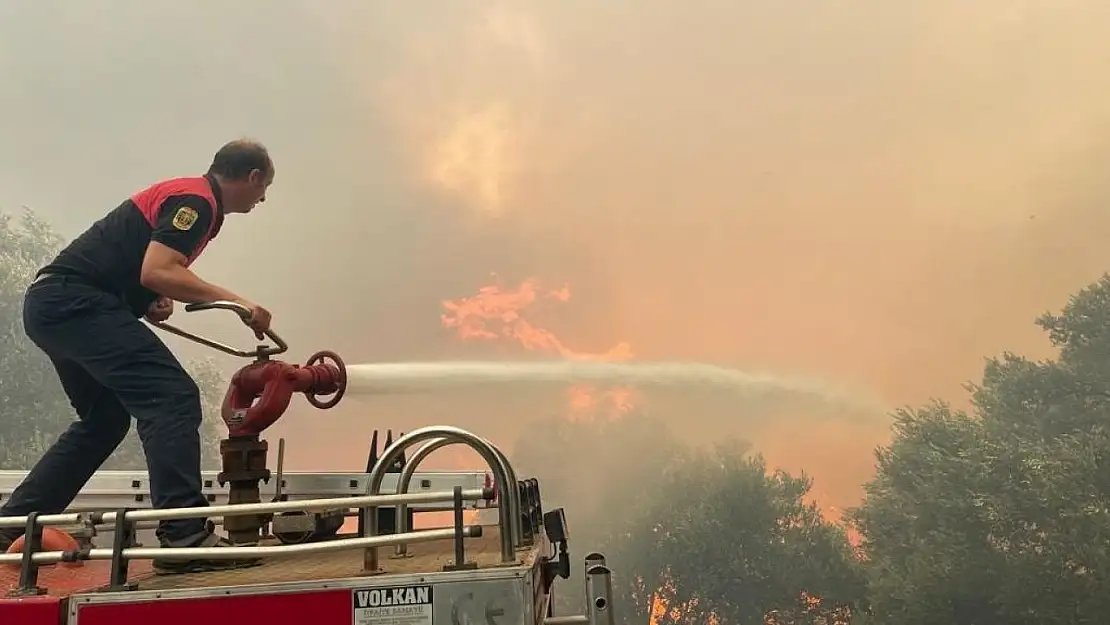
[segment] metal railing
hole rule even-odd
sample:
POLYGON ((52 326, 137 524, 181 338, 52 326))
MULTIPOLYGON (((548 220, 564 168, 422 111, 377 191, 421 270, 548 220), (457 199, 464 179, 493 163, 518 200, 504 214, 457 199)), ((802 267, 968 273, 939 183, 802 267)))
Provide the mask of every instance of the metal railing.
MULTIPOLYGON (((300 554, 333 552, 373 546, 392 546, 402 539, 412 542, 423 542, 455 538, 455 528, 414 531, 405 536, 395 534, 370 537, 353 538, 306 544, 262 546, 157 548, 131 547, 117 552, 127 560, 148 559, 171 560, 193 560, 248 559, 300 554)), ((92 548, 71 552, 52 551, 32 553, 32 562, 39 565, 86 560, 108 560, 117 554, 116 548, 92 548)), ((473 538, 482 536, 481 526, 466 526, 462 533, 464 538, 473 538)), ((7 563, 22 562, 22 554, 4 555, 7 563)))
MULTIPOLYGON (((413 478, 420 464, 430 455, 441 448, 455 444, 467 444, 455 434, 444 437, 430 440, 418 449, 406 463, 398 479, 397 492, 407 492, 413 478)), ((515 540, 514 547, 519 547, 525 546, 524 533, 522 524, 521 503, 517 500, 517 509, 512 515, 512 534, 515 540)), ((508 484, 517 485, 519 482, 514 469, 500 449, 486 441, 507 475, 508 484)), ((410 530, 408 521, 407 504, 400 504, 397 511, 397 532, 402 533, 410 530)), ((407 554, 407 546, 404 542, 396 545, 396 555, 403 556, 407 554)))
MULTIPOLYGON (((520 508, 518 484, 515 480, 508 462, 503 463, 499 460, 505 456, 486 440, 462 429, 449 426, 431 426, 412 431, 399 438, 387 448, 370 473, 366 495, 374 496, 379 493, 386 471, 411 445, 435 439, 451 438, 469 447, 481 456, 493 474, 500 500, 498 505, 502 563, 516 562, 514 524, 519 527, 520 508)), ((364 537, 377 534, 378 516, 377 505, 366 505, 365 512, 364 537)), ((378 570, 379 555, 377 546, 370 546, 364 551, 364 571, 370 572, 378 570)))
MULTIPOLYGON (((274 355, 282 354, 288 350, 288 346, 284 340, 270 329, 262 334, 276 345, 258 345, 252 350, 243 350, 212 340, 163 322, 149 322, 155 327, 205 346, 212 348, 229 355, 248 358, 264 359, 274 355)), ((245 307, 234 302, 224 301, 187 304, 184 311, 189 312, 218 309, 231 310, 240 316, 244 323, 248 322, 251 316, 251 311, 245 307)))
POLYGON ((456 553, 461 564, 463 539, 481 537, 482 526, 466 526, 461 523, 464 502, 494 499, 493 488, 465 489, 456 486, 452 492, 426 492, 256 503, 184 508, 50 514, 32 513, 24 516, 0 517, 0 527, 23 527, 25 531, 22 553, 0 555, 0 564, 20 564, 20 584, 10 595, 38 595, 46 592, 38 586, 39 567, 52 563, 94 560, 112 560, 108 589, 121 590, 133 588, 128 582, 128 561, 139 559, 175 560, 260 558, 299 554, 319 553, 397 545, 401 542, 415 543, 454 538, 456 545, 456 553), (137 523, 163 520, 289 512, 303 512, 437 502, 453 501, 456 520, 454 527, 379 536, 370 535, 297 545, 184 548, 146 548, 135 546, 135 532, 137 523), (78 526, 94 529, 106 525, 112 526, 113 543, 111 548, 86 547, 71 551, 43 551, 43 529, 47 527, 78 526))
MULTIPOLYGON (((267 514, 296 511, 314 511, 373 506, 393 506, 404 504, 451 502, 453 495, 451 491, 437 492, 403 493, 393 494, 313 499, 166 509, 131 510, 125 513, 125 520, 132 522, 143 521, 155 521, 222 516, 236 516, 250 514, 267 514)), ((33 516, 38 526, 84 525, 90 522, 101 524, 116 523, 121 511, 103 512, 88 512, 0 517, 0 528, 25 527, 33 516)), ((492 489, 463 489, 464 501, 476 501, 492 499, 494 495, 492 489)), ((13 556, 0 556, 0 563, 10 561, 5 559, 13 556)))

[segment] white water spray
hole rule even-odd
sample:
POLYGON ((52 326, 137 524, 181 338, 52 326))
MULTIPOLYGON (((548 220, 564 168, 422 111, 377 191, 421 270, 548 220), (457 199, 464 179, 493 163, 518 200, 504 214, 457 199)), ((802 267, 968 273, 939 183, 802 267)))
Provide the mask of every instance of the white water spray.
POLYGON ((750 373, 701 363, 663 362, 624 363, 561 360, 557 361, 511 361, 507 362, 457 361, 362 364, 347 366, 349 392, 363 394, 422 393, 504 386, 516 388, 531 385, 559 386, 580 383, 600 383, 633 387, 674 388, 683 391, 703 391, 712 389, 736 394, 740 398, 752 399, 785 396, 814 399, 824 404, 838 404, 859 411, 886 411, 874 398, 813 380, 750 373))

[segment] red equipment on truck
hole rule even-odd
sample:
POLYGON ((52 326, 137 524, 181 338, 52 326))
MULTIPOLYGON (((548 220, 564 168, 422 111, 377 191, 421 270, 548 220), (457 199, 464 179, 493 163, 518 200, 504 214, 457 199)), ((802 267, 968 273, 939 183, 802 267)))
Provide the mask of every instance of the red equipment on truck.
MULTIPOLYGON (((66 513, 0 518, 0 527, 25 527, 25 539, 0 558, 0 581, 7 587, 0 597, 0 623, 24 625, 158 625, 310 623, 320 625, 608 624, 614 623, 609 569, 600 553, 586 556, 587 615, 556 617, 551 614, 554 579, 571 574, 563 509, 544 512, 536 479, 520 480, 505 455, 489 441, 458 428, 432 425, 388 441, 378 458, 376 432, 365 474, 283 473, 283 444, 279 444, 277 474, 272 486, 263 431, 284 414, 294 393, 304 393, 312 405, 324 409, 336 406, 347 388, 344 362, 333 352, 318 352, 303 367, 270 359, 288 347, 273 331, 266 334, 273 344, 242 351, 162 323, 155 326, 231 355, 255 358, 233 376, 221 412, 230 434, 220 444, 222 471, 205 477, 205 491, 214 506, 150 510, 142 473, 98 472, 66 513), (235 546, 216 548, 143 548, 137 536, 163 519, 199 517, 223 524, 235 546), (492 476, 465 472, 416 473, 417 465, 434 450, 449 444, 466 444, 484 459, 492 476), (200 558, 261 558, 261 564, 252 568, 155 577, 149 560, 200 558), (452 527, 411 531, 413 513, 449 509, 455 514, 452 527), (466 524, 464 508, 497 508, 496 525, 466 524), (358 517, 358 531, 342 532, 347 517, 358 517), (381 560, 378 549, 393 546, 396 554, 381 560), (266 484, 273 501, 263 502, 261 482, 266 484), (406 463, 406 449, 424 443, 406 463)), ((187 311, 219 308, 247 312, 233 303, 187 305, 187 311)), ((14 472, 0 472, 0 496, 21 477, 14 472)))

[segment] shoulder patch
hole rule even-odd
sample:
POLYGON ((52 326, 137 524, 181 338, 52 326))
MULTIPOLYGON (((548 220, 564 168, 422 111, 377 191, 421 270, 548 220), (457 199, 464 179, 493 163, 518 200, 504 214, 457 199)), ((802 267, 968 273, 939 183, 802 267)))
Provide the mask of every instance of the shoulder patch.
POLYGON ((182 206, 176 212, 172 220, 173 227, 181 231, 188 231, 196 222, 198 218, 198 214, 196 210, 187 206, 182 206))

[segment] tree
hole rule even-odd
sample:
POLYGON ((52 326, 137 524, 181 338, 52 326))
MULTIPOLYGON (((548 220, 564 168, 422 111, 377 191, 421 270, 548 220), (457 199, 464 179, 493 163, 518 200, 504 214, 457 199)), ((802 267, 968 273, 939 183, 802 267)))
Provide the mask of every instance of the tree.
POLYGON ((1060 315, 1046 314, 1037 320, 1059 352, 1059 359, 1034 362, 1010 353, 988 360, 981 384, 971 385, 974 414, 965 414, 940 403, 898 413, 892 445, 877 452, 878 474, 866 487, 866 500, 851 514, 865 540, 863 548, 869 561, 870 593, 877 619, 907 625, 1005 623, 1018 625, 1104 622, 1110 610, 1110 438, 1107 427, 1110 405, 1110 277, 1104 277, 1072 297, 1060 315))
MULTIPOLYGON (((30 210, 26 210, 20 219, 0 211, 0 343, 5 347, 0 353, 0 419, 4 433, 0 447, 0 468, 28 469, 75 417, 50 362, 23 332, 22 317, 23 295, 35 272, 52 258, 64 243, 63 238, 30 210)), ((217 440, 223 436, 218 418, 225 385, 222 375, 210 359, 184 363, 201 388, 206 419, 202 431, 202 453, 206 466, 213 466, 218 459, 217 440)), ((124 442, 103 468, 145 470, 145 461, 133 427, 124 442)))
MULTIPOLYGON (((811 480, 778 471, 769 472, 761 456, 748 456, 746 445, 728 440, 709 450, 683 445, 673 438, 665 424, 643 416, 630 415, 613 421, 568 422, 557 419, 534 428, 540 431, 517 446, 515 455, 524 473, 540 477, 546 507, 568 504, 568 527, 579 558, 592 549, 604 552, 616 573, 613 580, 622 622, 646 624, 653 610, 667 612, 653 617, 657 625, 830 624, 863 597, 863 577, 843 530, 824 520, 816 506, 804 502, 811 480)), ((562 599, 560 610, 582 610, 579 592, 562 599)))
POLYGON ((939 402, 918 410, 904 410, 897 412, 892 445, 877 452, 877 475, 866 487, 866 502, 850 513, 861 535, 871 584, 869 596, 879 622, 912 624, 981 623, 993 613, 991 584, 996 581, 997 563, 988 540, 981 495, 991 491, 981 423, 939 402))

